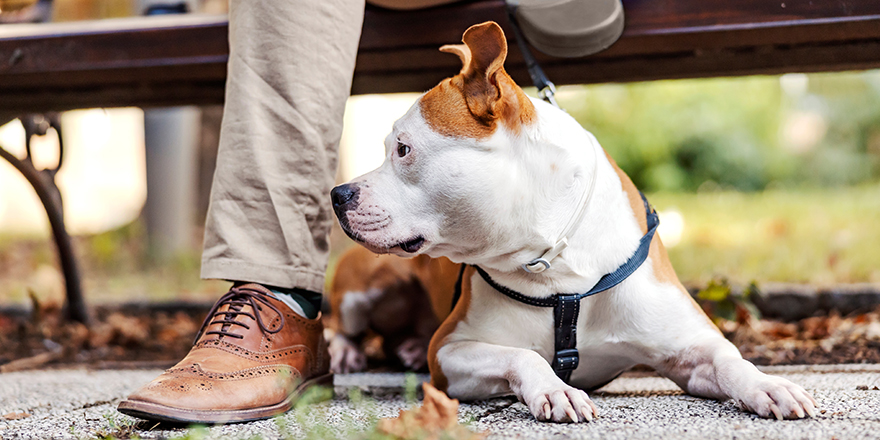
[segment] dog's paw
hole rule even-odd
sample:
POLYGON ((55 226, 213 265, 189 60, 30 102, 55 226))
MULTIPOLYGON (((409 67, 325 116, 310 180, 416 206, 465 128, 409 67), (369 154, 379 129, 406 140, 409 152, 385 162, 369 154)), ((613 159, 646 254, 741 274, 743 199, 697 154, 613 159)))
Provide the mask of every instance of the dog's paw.
POLYGON ((427 362, 428 341, 423 338, 412 337, 405 340, 396 348, 396 354, 405 367, 412 370, 417 371, 426 366, 427 362))
POLYGON ((744 395, 739 397, 738 403, 741 408, 757 414, 766 418, 775 418, 779 420, 788 419, 798 419, 815 415, 818 405, 814 398, 803 388, 783 378, 772 376, 766 376, 753 385, 751 389, 743 393, 744 395))
POLYGON ((358 345, 342 334, 338 333, 331 339, 328 347, 331 359, 331 370, 336 373, 349 373, 362 371, 367 367, 367 359, 365 354, 358 345))
POLYGON ((596 406, 584 391, 563 384, 559 386, 542 389, 523 397, 524 403, 528 406, 531 413, 540 421, 547 421, 561 423, 574 423, 591 421, 598 416, 598 410, 596 406))

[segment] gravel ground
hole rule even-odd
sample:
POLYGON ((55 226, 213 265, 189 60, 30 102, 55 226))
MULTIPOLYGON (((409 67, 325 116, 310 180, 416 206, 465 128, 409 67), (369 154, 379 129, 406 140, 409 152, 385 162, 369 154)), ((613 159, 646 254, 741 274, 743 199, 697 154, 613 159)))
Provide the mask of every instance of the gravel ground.
MULTIPOLYGON (((808 389, 820 403, 821 414, 812 419, 793 421, 765 420, 739 411, 732 402, 717 402, 684 395, 673 383, 663 378, 627 376, 618 379, 592 395, 600 411, 600 417, 592 423, 577 425, 549 424, 535 422, 524 406, 511 397, 461 405, 460 419, 475 430, 488 432, 491 438, 547 439, 551 438, 620 439, 675 438, 708 440, 737 438, 806 439, 847 439, 880 438, 880 389, 880 365, 832 365, 817 366, 768 367, 763 370, 787 377, 808 389)), ((337 399, 312 406, 305 411, 294 411, 274 420, 189 430, 183 427, 155 426, 117 413, 114 406, 131 391, 159 374, 158 370, 120 371, 55 370, 1 374, 0 379, 0 439, 29 439, 33 438, 80 439, 112 435, 123 438, 135 435, 148 439, 173 438, 188 435, 207 439, 335 437, 348 438, 369 426, 373 417, 391 417, 407 405, 401 395, 404 379, 400 374, 339 375, 335 382, 337 399), (357 405, 346 397, 353 388, 373 397, 357 405), (13 413, 24 413, 29 416, 16 420, 3 420, 13 413)))

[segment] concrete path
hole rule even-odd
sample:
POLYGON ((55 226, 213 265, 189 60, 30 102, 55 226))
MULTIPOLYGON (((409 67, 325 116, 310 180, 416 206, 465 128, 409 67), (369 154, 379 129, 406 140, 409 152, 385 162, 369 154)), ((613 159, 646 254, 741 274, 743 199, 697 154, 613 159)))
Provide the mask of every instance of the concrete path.
MULTIPOLYGON (((475 430, 489 432, 491 438, 545 439, 549 438, 622 439, 670 438, 677 439, 849 439, 880 438, 880 365, 766 367, 767 372, 784 376, 810 390, 820 404, 821 414, 812 419, 793 421, 764 420, 737 410, 732 402, 717 402, 686 396, 670 381, 657 377, 622 377, 592 395, 600 411, 600 418, 589 424, 571 425, 537 423, 524 406, 511 398, 464 404, 460 407, 460 420, 475 430)), ((1 374, 0 379, 0 439, 29 439, 33 438, 80 439, 112 435, 119 438, 137 437, 153 439, 183 437, 211 439, 228 438, 351 438, 369 427, 373 417, 391 417, 407 406, 401 394, 404 376, 396 374, 337 375, 335 399, 273 420, 192 430, 182 427, 155 426, 117 413, 114 406, 128 393, 157 375, 159 371, 108 371, 58 370, 1 374), (372 397, 358 403, 346 398, 354 388, 372 397), (14 413, 24 413, 19 420, 7 420, 14 413)))

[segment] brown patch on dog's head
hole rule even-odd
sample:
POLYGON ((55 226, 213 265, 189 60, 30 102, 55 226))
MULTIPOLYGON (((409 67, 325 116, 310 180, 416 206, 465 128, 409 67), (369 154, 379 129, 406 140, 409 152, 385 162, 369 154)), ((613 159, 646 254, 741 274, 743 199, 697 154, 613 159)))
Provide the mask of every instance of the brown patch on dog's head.
POLYGON ((464 44, 443 46, 439 50, 458 55, 463 65, 459 74, 445 80, 421 97, 420 106, 423 117, 434 130, 448 136, 482 139, 492 135, 500 123, 517 134, 523 125, 532 124, 536 119, 534 106, 529 99, 504 70, 503 66, 507 53, 507 43, 503 32, 496 22, 486 22, 471 27, 462 35, 464 44))

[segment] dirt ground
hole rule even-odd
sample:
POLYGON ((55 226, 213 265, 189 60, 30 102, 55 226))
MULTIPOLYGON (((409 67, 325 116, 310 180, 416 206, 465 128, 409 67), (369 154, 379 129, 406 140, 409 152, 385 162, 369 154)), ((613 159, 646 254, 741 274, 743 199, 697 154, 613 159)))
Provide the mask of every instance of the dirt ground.
MULTIPOLYGON (((187 303, 105 306, 92 310, 93 322, 88 326, 63 320, 61 310, 56 306, 42 306, 35 301, 32 310, 0 310, 0 372, 52 367, 85 366, 92 368, 164 368, 173 364, 187 353, 210 305, 206 303, 187 303)), ((758 319, 746 313, 738 314, 735 320, 715 319, 725 336, 736 344, 746 358, 759 365, 871 363, 880 363, 880 306, 870 312, 841 316, 833 311, 830 315, 816 316, 789 323, 758 319)), ((368 353, 372 354, 370 365, 372 370, 393 371, 395 367, 386 363, 374 340, 368 353)))

